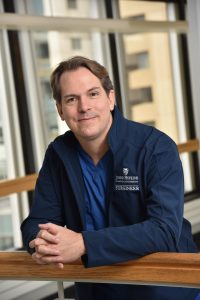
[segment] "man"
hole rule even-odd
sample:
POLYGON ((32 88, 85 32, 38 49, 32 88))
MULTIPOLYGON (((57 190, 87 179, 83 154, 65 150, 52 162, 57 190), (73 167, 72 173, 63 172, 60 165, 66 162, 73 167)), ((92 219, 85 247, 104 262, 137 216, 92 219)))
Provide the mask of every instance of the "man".
MULTIPOLYGON (((35 199, 29 215, 22 225, 22 231, 25 246, 37 263, 42 264, 54 264, 62 269, 64 263, 72 262, 81 257, 85 266, 89 267, 113 264, 134 259, 153 252, 197 252, 196 247, 192 239, 190 223, 183 218, 183 205, 184 193, 182 169, 181 164, 175 143, 166 135, 152 127, 125 120, 115 105, 115 96, 112 84, 105 68, 96 62, 83 57, 75 57, 59 64, 52 74, 51 79, 51 85, 58 112, 62 120, 66 122, 71 131, 57 138, 48 147, 35 189, 35 199)), ((76 288, 79 300, 128 300, 141 299, 156 300, 161 299, 192 300, 197 296, 198 290, 192 289, 146 286, 81 283, 77 283, 76 288)))

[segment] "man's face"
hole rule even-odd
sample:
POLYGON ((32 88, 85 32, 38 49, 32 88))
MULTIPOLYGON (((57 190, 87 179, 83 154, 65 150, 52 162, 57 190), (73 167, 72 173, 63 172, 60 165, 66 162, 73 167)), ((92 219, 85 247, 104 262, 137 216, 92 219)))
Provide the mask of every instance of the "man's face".
POLYGON ((99 78, 97 77, 86 68, 82 67, 76 70, 63 73, 60 78, 61 96, 61 103, 57 103, 57 110, 62 120, 64 120, 80 142, 95 140, 103 141, 106 137, 112 122, 112 118, 111 111, 113 110, 115 99, 113 90, 107 95, 101 84, 99 78))

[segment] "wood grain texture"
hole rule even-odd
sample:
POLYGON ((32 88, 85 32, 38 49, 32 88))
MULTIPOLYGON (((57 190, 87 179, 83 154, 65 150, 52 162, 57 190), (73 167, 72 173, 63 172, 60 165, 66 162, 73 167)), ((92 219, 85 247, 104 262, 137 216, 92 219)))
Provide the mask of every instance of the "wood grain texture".
POLYGON ((80 261, 73 263, 64 265, 64 269, 60 270, 51 265, 39 265, 34 262, 29 254, 23 251, 17 252, 0 252, 0 279, 3 280, 47 280, 56 281, 60 280, 64 281, 99 282, 127 283, 130 284, 147 284, 175 286, 200 287, 200 254, 176 253, 154 253, 136 260, 110 266, 106 266, 90 268, 85 268, 80 261))
POLYGON ((187 142, 183 143, 177 145, 179 153, 182 154, 180 153, 184 153, 187 152, 185 153, 197 152, 200 148, 199 140, 195 139, 191 139, 193 140, 188 140, 187 142))
POLYGON ((15 193, 19 193, 25 191, 30 191, 34 190, 36 181, 38 175, 36 174, 30 174, 32 175, 27 175, 23 177, 19 177, 15 179, 4 180, 0 181, 0 197, 1 197, 15 193))

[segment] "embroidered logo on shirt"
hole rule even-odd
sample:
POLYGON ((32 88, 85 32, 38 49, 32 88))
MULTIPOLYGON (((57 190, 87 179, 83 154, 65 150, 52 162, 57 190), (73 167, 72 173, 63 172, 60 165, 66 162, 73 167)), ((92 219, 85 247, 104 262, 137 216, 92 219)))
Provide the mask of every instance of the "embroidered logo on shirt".
POLYGON ((123 168, 123 173, 126 177, 128 175, 129 169, 127 168, 123 168))
POLYGON ((124 167, 122 171, 123 175, 116 175, 115 178, 115 190, 126 191, 139 191, 139 179, 137 175, 132 176, 127 174, 129 174, 129 169, 124 167))

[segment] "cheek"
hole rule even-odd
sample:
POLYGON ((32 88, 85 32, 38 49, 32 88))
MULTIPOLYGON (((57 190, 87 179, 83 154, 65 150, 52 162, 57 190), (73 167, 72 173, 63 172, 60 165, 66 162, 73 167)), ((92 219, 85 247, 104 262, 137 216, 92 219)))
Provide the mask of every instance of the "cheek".
POLYGON ((76 123, 76 119, 75 115, 71 112, 67 111, 69 112, 64 112, 64 113, 63 117, 65 121, 69 127, 74 127, 76 123))

